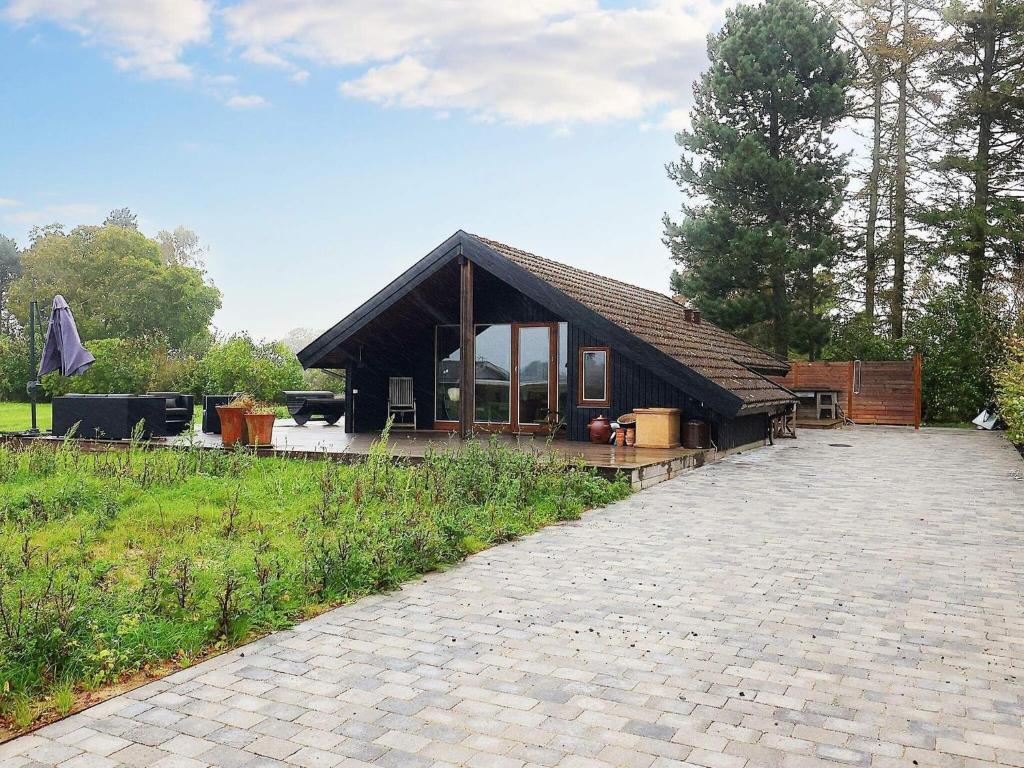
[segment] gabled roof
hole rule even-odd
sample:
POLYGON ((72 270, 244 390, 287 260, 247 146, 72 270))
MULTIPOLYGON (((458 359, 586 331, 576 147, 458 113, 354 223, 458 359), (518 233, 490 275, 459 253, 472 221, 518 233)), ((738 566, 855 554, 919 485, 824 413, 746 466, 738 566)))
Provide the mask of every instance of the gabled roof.
POLYGON ((560 263, 460 230, 344 319, 297 354, 304 367, 316 367, 326 355, 450 261, 462 255, 568 321, 579 325, 670 382, 677 385, 725 416, 764 411, 793 401, 791 393, 768 380, 763 375, 785 375, 789 365, 706 321, 686 321, 683 307, 666 295, 560 263))
POLYGON ((702 319, 699 323, 686 320, 683 307, 669 296, 547 259, 477 235, 472 236, 523 268, 687 366, 739 396, 744 402, 743 411, 757 406, 790 402, 793 397, 772 382, 765 379, 763 375, 783 375, 790 369, 788 364, 702 319))

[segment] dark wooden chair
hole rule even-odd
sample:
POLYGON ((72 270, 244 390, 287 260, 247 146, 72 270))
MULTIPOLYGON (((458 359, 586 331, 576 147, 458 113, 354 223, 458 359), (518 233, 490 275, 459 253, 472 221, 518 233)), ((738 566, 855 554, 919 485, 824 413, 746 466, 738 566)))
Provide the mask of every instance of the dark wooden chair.
POLYGON ((345 408, 345 398, 337 396, 331 391, 285 391, 287 410, 299 427, 311 420, 322 420, 329 425, 334 425, 343 417, 345 408))

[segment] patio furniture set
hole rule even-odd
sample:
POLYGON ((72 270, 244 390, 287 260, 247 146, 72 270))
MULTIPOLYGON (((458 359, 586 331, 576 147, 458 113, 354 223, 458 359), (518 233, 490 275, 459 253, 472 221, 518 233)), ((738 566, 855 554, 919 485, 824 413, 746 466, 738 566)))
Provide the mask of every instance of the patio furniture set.
MULTIPOLYGON (((195 399, 193 395, 174 392, 149 392, 143 395, 123 394, 71 394, 53 398, 52 433, 57 436, 73 435, 80 438, 107 440, 122 440, 134 437, 145 439, 177 436, 189 430, 194 417, 195 399)), ((336 424, 344 414, 345 399, 326 391, 286 391, 289 412, 300 427, 312 419, 324 420, 327 424, 336 424)), ((202 399, 202 432, 210 434, 221 434, 221 422, 216 408, 229 402, 237 395, 205 395, 202 399)))

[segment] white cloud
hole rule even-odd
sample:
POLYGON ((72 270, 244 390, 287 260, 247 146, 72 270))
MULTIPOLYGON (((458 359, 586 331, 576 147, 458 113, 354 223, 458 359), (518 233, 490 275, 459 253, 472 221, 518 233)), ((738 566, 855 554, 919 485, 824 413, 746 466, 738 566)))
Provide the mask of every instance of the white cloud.
POLYGON ((12 0, 3 11, 3 16, 16 23, 43 21, 52 22, 77 33, 88 41, 110 49, 119 68, 138 72, 147 78, 186 79, 192 76, 192 69, 180 59, 187 46, 207 41, 210 33, 211 3, 207 0, 12 0))
POLYGON ((666 113, 674 118, 690 101, 690 84, 705 62, 705 37, 720 22, 727 4, 709 0, 661 0, 636 8, 601 8, 595 0, 525 0, 500 4, 489 0, 440 0, 431 4, 415 0, 376 0, 372 4, 353 0, 245 0, 222 11, 229 39, 248 60, 298 72, 302 61, 343 69, 342 94, 391 106, 467 111, 478 119, 563 126, 571 123, 631 119, 666 113))
POLYGON ((228 98, 225 102, 226 106, 233 109, 250 109, 268 106, 268 102, 261 96, 253 94, 249 95, 236 94, 228 98))
POLYGON ((98 206, 87 203, 67 203, 63 204, 50 204, 36 208, 0 213, 0 218, 9 223, 26 227, 33 226, 41 226, 56 222, 64 224, 70 228, 83 223, 99 223, 102 219, 103 214, 98 206))
POLYGON ((10 198, 4 198, 0 197, 0 207, 16 207, 21 205, 20 201, 10 198))

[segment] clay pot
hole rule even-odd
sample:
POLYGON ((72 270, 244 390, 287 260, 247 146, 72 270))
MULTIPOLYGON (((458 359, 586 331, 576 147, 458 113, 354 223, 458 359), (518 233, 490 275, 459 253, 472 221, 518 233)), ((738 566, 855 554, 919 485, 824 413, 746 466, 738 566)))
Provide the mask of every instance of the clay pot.
POLYGON ((247 413, 244 418, 247 430, 247 444, 254 447, 267 446, 272 445, 272 436, 273 428, 276 416, 272 413, 247 413))
POLYGON ((625 441, 625 445, 630 447, 635 445, 636 431, 634 426, 630 426, 626 428, 625 441))
POLYGON ((217 405, 216 409, 221 423, 221 438, 223 447, 229 447, 246 440, 245 408, 225 405, 217 405))
POLYGON ((611 425, 608 419, 602 414, 591 420, 588 427, 591 442, 597 444, 608 444, 612 431, 611 425))
POLYGON ((615 445, 619 447, 625 446, 626 442, 626 429, 621 427, 615 430, 615 445))

